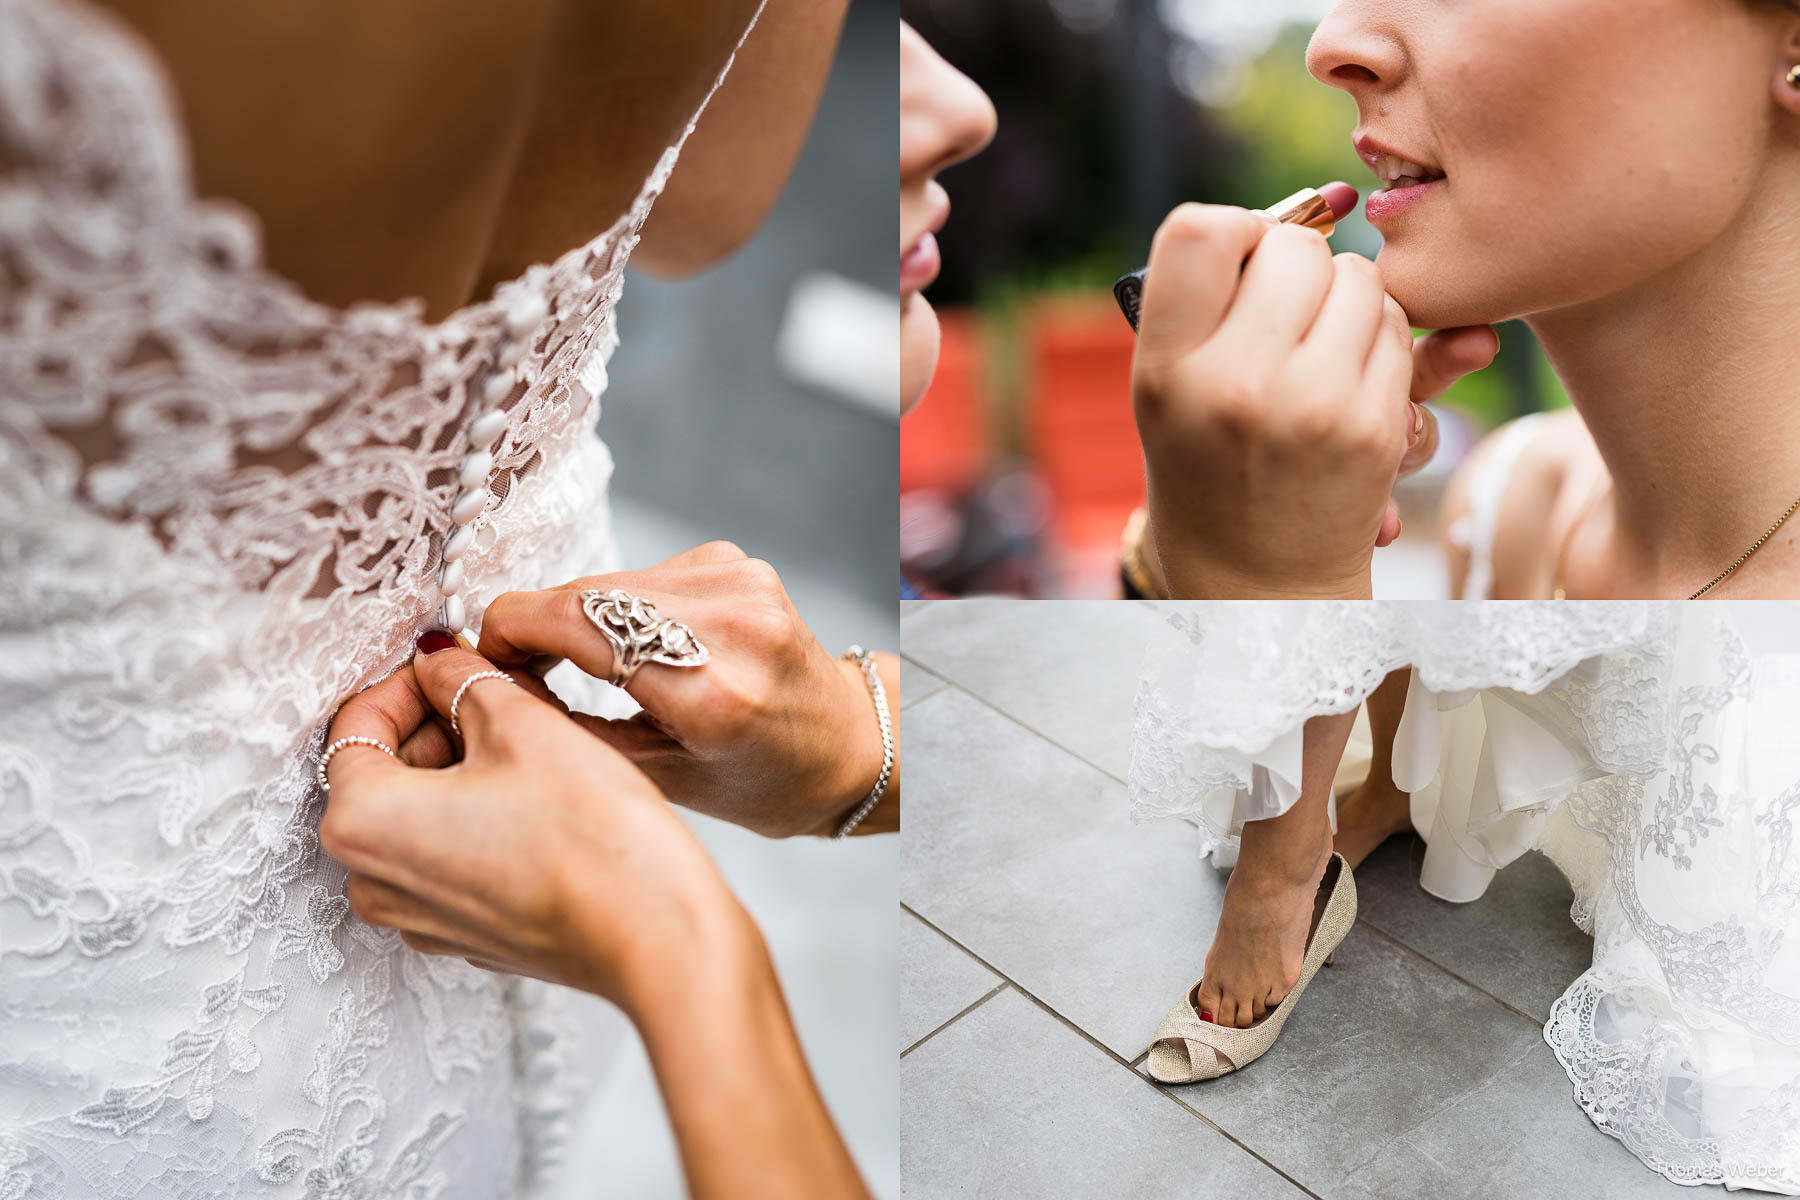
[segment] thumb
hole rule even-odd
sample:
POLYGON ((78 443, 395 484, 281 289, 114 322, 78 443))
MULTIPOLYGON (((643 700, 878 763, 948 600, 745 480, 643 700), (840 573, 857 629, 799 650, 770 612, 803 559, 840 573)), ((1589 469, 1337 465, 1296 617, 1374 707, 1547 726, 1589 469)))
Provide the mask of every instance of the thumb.
POLYGON ((521 684, 522 672, 503 672, 491 662, 440 631, 430 631, 419 638, 412 668, 420 688, 436 712, 460 734, 469 757, 493 749, 500 732, 513 722, 531 719, 544 704, 521 684))
POLYGON ((1436 399, 1458 379, 1488 366, 1497 355, 1499 344, 1498 333, 1490 324, 1436 330, 1414 341, 1410 398, 1414 403, 1423 404, 1436 399))

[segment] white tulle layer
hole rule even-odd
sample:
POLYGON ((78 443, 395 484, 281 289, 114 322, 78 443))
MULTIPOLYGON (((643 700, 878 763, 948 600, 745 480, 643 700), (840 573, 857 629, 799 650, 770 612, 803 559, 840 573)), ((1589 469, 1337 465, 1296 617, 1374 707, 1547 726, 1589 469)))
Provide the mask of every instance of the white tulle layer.
MULTIPOLYGON (((1573 919, 1595 937, 1594 963, 1556 1000, 1544 1032, 1591 1119, 1667 1179, 1800 1195, 1800 788, 1800 741, 1791 734, 1800 699, 1800 610, 1790 605, 1320 604, 1200 605, 1177 614, 1152 642, 1137 701, 1130 793, 1138 816, 1182 816, 1200 825, 1203 851, 1220 867, 1234 863, 1243 822, 1284 813, 1299 796, 1302 728, 1308 717, 1355 708, 1392 669, 1413 668, 1394 753, 1394 783, 1411 794, 1413 824, 1428 843, 1420 885, 1449 901, 1478 899, 1496 871, 1533 848, 1551 856, 1574 886, 1573 919)), ((1360 719, 1338 783, 1360 780, 1369 765, 1366 723, 1360 719)))

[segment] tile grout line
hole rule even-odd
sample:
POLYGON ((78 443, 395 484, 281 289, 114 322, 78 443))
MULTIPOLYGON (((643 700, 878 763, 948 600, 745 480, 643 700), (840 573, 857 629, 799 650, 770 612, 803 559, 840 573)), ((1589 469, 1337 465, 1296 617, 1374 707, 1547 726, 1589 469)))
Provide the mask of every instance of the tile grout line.
POLYGON ((1502 1009, 1526 1021, 1542 1033, 1544 1022, 1521 1010, 1440 963, 1374 923, 1365 923, 1371 931, 1477 994, 1486 998, 1502 1009))
POLYGON ((1129 787, 1129 782, 1032 726, 1025 724, 1022 720, 954 680, 942 675, 938 675, 946 684, 945 688, 921 698, 920 703, 946 691, 953 690, 962 694, 1038 739, 1066 754, 1111 780, 1123 786, 1129 787))
MULTIPOLYGON (((1148 1049, 1138 1059, 1129 1062, 974 951, 902 901, 901 908, 1005 982, 964 1011, 971 1011, 1008 987, 1095 1048, 1113 1062, 1123 1067, 1132 1078, 1161 1094, 1185 1113, 1198 1120, 1306 1195, 1316 1200, 1321 1199, 1280 1168, 1207 1117, 1187 1105, 1156 1083, 1137 1072, 1133 1063, 1147 1058, 1148 1049)), ((964 1014, 958 1014, 928 1037, 956 1022, 964 1014)), ((920 1044, 915 1042, 901 1057, 920 1044)))
POLYGON ((1000 975, 1001 982, 992 987, 989 991, 935 1027, 901 1051, 899 1057, 903 1059, 945 1030, 986 1003, 1001 992, 1013 986, 1010 980, 1000 975))
MULTIPOLYGON (((1001 716, 1038 739, 1070 756, 1117 783, 1129 787, 1128 782, 1012 715, 954 680, 932 671, 947 684, 945 690, 954 689, 1001 716)), ((1410 953, 1506 1010, 1534 1024, 1541 1030, 1545 1024, 1447 967, 1366 918, 1359 918, 1360 922, 1410 953)), ((931 697, 921 697, 921 702, 931 697)))

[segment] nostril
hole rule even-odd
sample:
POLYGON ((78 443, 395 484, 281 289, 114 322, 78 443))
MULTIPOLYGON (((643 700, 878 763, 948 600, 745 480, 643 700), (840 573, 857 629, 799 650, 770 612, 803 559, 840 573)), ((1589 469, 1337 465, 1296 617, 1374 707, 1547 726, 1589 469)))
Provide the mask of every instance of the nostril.
POLYGON ((1372 83, 1378 81, 1378 77, 1374 71, 1366 67, 1354 63, 1341 65, 1332 69, 1329 73, 1333 80, 1340 83, 1372 83))

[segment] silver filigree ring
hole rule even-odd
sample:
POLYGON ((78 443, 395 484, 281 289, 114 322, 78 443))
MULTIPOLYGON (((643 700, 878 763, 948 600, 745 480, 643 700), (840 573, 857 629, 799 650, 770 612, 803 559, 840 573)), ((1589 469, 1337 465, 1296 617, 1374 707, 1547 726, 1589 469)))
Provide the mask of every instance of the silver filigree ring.
POLYGON ((709 661, 710 653, 685 623, 660 616, 652 603, 618 588, 605 591, 587 590, 579 593, 584 613, 613 648, 613 672, 609 681, 620 688, 626 687, 637 671, 648 662, 683 668, 699 667, 709 661))

